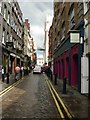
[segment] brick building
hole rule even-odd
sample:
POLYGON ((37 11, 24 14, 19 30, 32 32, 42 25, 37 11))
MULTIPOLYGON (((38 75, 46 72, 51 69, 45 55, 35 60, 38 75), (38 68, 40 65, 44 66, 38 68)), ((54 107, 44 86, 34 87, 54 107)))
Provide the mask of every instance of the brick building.
POLYGON ((80 93, 81 89, 81 59, 83 52, 83 41, 82 44, 78 43, 70 43, 70 31, 78 31, 78 32, 80 36, 80 40, 84 40, 84 18, 83 3, 81 2, 54 2, 54 12, 53 25, 54 31, 53 29, 54 34, 53 39, 54 43, 53 44, 54 49, 53 53, 54 75, 56 74, 60 79, 68 78, 67 79, 67 83, 72 86, 76 88, 80 93))

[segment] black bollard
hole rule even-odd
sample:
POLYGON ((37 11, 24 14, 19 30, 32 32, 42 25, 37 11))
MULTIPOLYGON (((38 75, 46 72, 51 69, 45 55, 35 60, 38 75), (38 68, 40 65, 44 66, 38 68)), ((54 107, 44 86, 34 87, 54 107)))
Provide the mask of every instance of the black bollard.
POLYGON ((57 85, 57 74, 55 74, 55 85, 57 85))
POLYGON ((63 94, 66 94, 66 78, 64 78, 63 81, 63 94))
POLYGON ((7 84, 9 84, 9 73, 7 73, 7 84))

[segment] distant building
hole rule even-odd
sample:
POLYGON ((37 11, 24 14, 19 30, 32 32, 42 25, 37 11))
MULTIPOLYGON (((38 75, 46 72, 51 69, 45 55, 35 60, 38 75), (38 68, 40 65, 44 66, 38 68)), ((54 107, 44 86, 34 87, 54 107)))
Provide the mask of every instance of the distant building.
POLYGON ((24 64, 26 67, 31 65, 35 64, 35 58, 36 60, 35 56, 34 43, 34 41, 30 33, 30 24, 28 19, 25 19, 24 26, 24 60, 25 64, 24 64))
POLYGON ((44 59, 42 58, 37 57, 37 65, 43 66, 44 63, 44 59))
POLYGON ((45 32, 44 43, 44 50, 45 48, 44 55, 44 63, 47 63, 48 65, 48 57, 49 43, 49 36, 48 38, 49 29, 52 23, 52 20, 50 16, 47 16, 45 23, 45 30, 44 28, 45 32))

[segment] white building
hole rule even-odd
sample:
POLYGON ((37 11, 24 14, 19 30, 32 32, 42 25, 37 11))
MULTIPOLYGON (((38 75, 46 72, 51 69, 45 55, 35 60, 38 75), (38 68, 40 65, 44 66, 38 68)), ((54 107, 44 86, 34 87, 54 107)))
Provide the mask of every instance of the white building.
POLYGON ((37 65, 43 66, 44 62, 44 59, 42 58, 37 58, 37 65))
POLYGON ((48 63, 48 56, 49 42, 49 36, 48 38, 49 29, 52 23, 52 17, 51 16, 47 16, 45 23, 45 31, 44 29, 45 33, 44 44, 45 51, 44 52, 44 64, 45 62, 48 63))

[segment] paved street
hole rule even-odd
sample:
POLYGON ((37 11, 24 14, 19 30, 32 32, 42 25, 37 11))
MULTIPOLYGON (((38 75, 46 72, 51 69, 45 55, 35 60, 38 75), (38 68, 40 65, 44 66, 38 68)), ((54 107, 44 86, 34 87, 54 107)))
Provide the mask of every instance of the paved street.
POLYGON ((23 81, 10 91, 5 95, 3 96, 2 103, 2 117, 5 118, 57 118, 61 117, 59 115, 56 107, 52 97, 48 88, 44 77, 43 74, 39 75, 35 74, 33 76, 32 72, 31 74, 23 79, 23 81))

